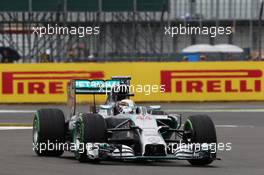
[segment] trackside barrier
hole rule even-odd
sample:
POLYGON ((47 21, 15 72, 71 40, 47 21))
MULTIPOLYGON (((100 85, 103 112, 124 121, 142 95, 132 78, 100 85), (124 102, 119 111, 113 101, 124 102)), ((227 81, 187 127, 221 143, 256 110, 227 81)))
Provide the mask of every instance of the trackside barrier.
MULTIPOLYGON (((66 102, 67 84, 70 79, 109 79, 111 76, 120 75, 132 76, 131 82, 135 92, 135 97, 132 98, 136 101, 207 101, 230 101, 253 100, 264 100, 264 63, 260 62, 201 62, 197 63, 179 62, 171 62, 167 63, 157 62, 151 62, 145 63, 141 62, 123 63, 107 63, 85 63, 27 64, 0 64, 0 103, 48 103, 53 102, 57 103, 66 102)), ((91 102, 93 97, 82 95, 76 100, 79 102, 91 102)), ((105 95, 100 95, 95 99, 101 102, 105 100, 105 95)))

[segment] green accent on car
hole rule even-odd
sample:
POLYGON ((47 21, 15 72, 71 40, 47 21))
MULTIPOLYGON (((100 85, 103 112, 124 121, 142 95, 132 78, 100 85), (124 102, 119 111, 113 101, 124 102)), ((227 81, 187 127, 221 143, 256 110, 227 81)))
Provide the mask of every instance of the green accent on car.
POLYGON ((193 126, 191 121, 188 119, 187 118, 185 125, 186 129, 190 129, 193 130, 193 126))
POLYGON ((36 127, 37 129, 37 131, 40 132, 40 125, 38 113, 35 113, 34 121, 33 126, 33 131, 36 127))
POLYGON ((35 113, 34 117, 32 133, 33 133, 32 136, 33 138, 32 139, 34 144, 38 144, 39 140, 40 125, 38 113, 35 113), (35 139, 35 132, 37 132, 37 139, 35 139))

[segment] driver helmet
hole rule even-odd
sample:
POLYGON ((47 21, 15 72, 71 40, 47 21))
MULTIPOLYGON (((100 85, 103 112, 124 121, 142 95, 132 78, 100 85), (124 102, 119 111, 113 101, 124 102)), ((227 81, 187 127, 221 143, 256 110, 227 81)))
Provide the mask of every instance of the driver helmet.
POLYGON ((117 105, 119 113, 124 113, 122 114, 128 113, 132 113, 133 111, 134 106, 135 108, 135 104, 132 100, 128 99, 123 99, 125 100, 121 100, 120 103, 119 101, 117 105))

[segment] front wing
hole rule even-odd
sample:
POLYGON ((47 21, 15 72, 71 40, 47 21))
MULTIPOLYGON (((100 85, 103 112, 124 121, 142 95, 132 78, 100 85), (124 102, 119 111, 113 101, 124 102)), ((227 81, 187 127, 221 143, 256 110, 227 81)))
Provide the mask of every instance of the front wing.
POLYGON ((178 147, 172 154, 168 154, 164 156, 145 156, 141 155, 139 156, 134 153, 133 149, 125 145, 118 145, 118 147, 111 145, 107 144, 93 143, 89 143, 87 147, 87 154, 90 159, 98 159, 105 160, 109 159, 124 160, 186 160, 203 159, 207 158, 213 160, 217 159, 216 158, 216 153, 212 150, 193 150, 189 148, 181 148, 181 146, 178 147))

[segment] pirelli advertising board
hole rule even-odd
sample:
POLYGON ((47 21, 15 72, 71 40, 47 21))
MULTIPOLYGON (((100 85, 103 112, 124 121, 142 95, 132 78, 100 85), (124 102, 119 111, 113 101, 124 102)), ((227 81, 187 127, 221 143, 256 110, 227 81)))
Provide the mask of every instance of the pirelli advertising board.
MULTIPOLYGON (((72 79, 109 79, 113 76, 132 76, 130 91, 136 95, 132 98, 136 101, 140 101, 144 102, 151 101, 229 101, 252 100, 264 100, 264 63, 260 62, 201 62, 197 63, 179 62, 164 63, 160 62, 150 63, 136 62, 138 63, 89 63, 67 64, 60 63, 54 64, 0 64, 0 103, 35 103, 66 102, 67 98, 67 83, 72 79)), ((77 101, 82 102, 91 102, 93 97, 86 95, 77 96, 77 101)), ((95 99, 101 102, 105 100, 105 95, 101 94, 95 99)))

